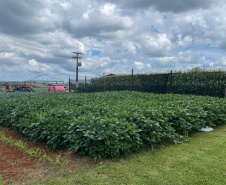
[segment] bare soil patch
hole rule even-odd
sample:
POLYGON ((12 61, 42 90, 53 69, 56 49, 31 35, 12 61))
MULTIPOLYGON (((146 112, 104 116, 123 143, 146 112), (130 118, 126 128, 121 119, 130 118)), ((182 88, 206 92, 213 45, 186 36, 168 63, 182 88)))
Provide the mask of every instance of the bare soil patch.
POLYGON ((7 145, 1 141, 0 142, 0 174, 3 175, 3 181, 5 181, 8 183, 15 182, 19 183, 23 182, 24 179, 29 169, 36 168, 40 165, 35 161, 31 159, 27 158, 27 156, 21 152, 12 147, 7 145))
MULTIPOLYGON (((26 146, 29 148, 35 149, 39 148, 45 151, 48 156, 55 160, 57 156, 61 154, 61 162, 70 161, 65 169, 54 168, 53 166, 39 162, 32 158, 30 158, 25 154, 15 148, 7 145, 0 140, 0 174, 3 175, 3 181, 7 184, 11 183, 22 184, 30 184, 50 178, 65 174, 71 173, 74 171, 86 168, 92 166, 96 164, 91 158, 87 157, 82 157, 78 156, 75 152, 63 150, 57 151, 46 151, 46 145, 38 143, 31 143, 27 142, 26 146)), ((21 140, 26 143, 22 135, 18 134, 14 131, 1 126, 0 127, 0 131, 4 132, 5 136, 11 138, 16 141, 21 140)))

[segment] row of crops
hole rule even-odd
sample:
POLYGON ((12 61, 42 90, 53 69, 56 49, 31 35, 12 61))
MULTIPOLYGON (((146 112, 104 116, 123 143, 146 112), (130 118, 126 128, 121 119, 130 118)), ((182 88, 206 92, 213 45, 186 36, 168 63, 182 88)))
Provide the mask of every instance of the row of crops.
POLYGON ((225 95, 226 75, 226 71, 192 71, 187 73, 183 72, 180 72, 164 74, 140 74, 132 76, 131 75, 119 76, 113 76, 97 78, 92 79, 89 84, 80 84, 79 89, 80 92, 91 92, 112 91, 132 90, 144 92, 148 92, 166 94, 164 93, 186 94, 190 94, 207 96, 224 97, 225 95))
POLYGON ((183 141, 187 135, 196 132, 201 128, 207 126, 214 126, 226 123, 226 99, 210 97, 192 96, 167 94, 163 95, 138 92, 121 91, 123 92, 111 92, 74 94, 76 93, 67 94, 57 93, 22 94, 18 93, 13 94, 0 94, 0 124, 8 127, 22 134, 31 141, 46 143, 49 149, 66 149, 75 151, 82 155, 88 155, 96 159, 103 157, 117 157, 151 146, 167 142, 172 143, 178 143, 183 141))
POLYGON ((225 97, 226 79, 226 71, 214 71, 210 72, 206 71, 196 71, 198 72, 182 73, 176 73, 172 75, 172 93, 185 94, 204 95, 219 97, 225 97))
POLYGON ((4 90, 4 85, 3 87, 4 83, 0 82, 0 92, 3 92, 4 90))

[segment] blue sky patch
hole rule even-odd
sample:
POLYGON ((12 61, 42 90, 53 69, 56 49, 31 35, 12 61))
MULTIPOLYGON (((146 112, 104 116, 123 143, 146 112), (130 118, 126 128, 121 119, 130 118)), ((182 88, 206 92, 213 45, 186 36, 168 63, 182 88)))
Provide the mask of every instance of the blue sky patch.
POLYGON ((97 50, 92 50, 91 53, 92 58, 94 56, 100 56, 101 51, 97 50))

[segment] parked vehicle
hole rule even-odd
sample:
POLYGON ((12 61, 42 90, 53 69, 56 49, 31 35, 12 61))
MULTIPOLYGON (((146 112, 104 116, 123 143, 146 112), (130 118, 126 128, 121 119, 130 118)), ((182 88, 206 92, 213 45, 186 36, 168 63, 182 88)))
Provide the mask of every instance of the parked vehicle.
POLYGON ((49 85, 48 92, 69 92, 69 90, 67 86, 63 85, 49 85))

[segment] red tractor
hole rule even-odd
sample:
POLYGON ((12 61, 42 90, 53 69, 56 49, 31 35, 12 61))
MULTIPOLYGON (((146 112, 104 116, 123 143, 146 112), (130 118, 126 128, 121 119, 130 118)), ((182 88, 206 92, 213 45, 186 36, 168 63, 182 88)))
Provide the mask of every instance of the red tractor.
POLYGON ((34 90, 32 88, 32 84, 20 83, 5 83, 5 86, 4 84, 6 92, 34 92, 34 90))

